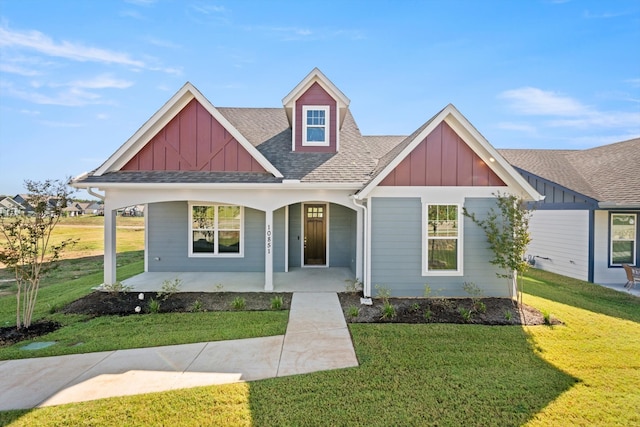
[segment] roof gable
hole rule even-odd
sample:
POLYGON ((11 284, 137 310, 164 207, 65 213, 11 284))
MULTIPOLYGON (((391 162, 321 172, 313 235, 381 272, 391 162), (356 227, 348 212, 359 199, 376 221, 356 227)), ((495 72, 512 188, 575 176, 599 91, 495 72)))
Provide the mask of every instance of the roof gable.
POLYGON ((451 103, 432 118, 382 158, 371 179, 358 196, 364 198, 378 185, 391 185, 391 181, 400 182, 393 185, 436 185, 440 186, 453 185, 506 185, 527 200, 539 200, 543 198, 509 164, 451 103), (454 160, 467 171, 472 173, 470 182, 467 175, 454 174, 442 167, 443 163, 454 160), (425 168, 424 178, 420 178, 419 174, 406 176, 413 160, 416 169, 425 168), (442 132, 450 132, 446 138, 456 142, 450 147, 442 148, 442 132), (427 161, 426 156, 440 156, 439 162, 421 163, 427 161), (481 173, 477 179, 473 175, 476 171, 481 173), (436 163, 440 163, 440 168, 436 167, 436 163), (430 145, 429 138, 434 142, 430 145))
POLYGON ((425 138, 380 182, 379 186, 502 186, 506 185, 495 173, 451 128, 446 122, 442 122, 425 138))
POLYGON ((102 165, 92 175, 100 176, 108 172, 123 170, 246 170, 249 166, 257 169, 257 165, 277 177, 283 176, 193 85, 188 82, 102 165), (200 132, 187 128, 181 129, 179 125, 181 119, 198 122, 198 118, 215 125, 208 131, 203 126, 200 132), (223 138, 216 145, 203 153, 201 159, 196 155, 198 147, 205 149, 207 133, 211 143, 214 136, 223 138), (215 159, 221 147, 230 151, 236 150, 236 154, 223 155, 224 161, 220 164, 220 158, 215 159), (178 131, 178 136, 167 137, 167 133, 178 131), (235 160, 236 166, 230 165, 235 160), (164 154, 160 153, 161 149, 165 150, 164 154), (236 140, 230 145, 231 139, 236 140))
POLYGON ((296 100, 300 98, 303 94, 307 92, 312 85, 317 84, 336 101, 337 107, 339 111, 340 125, 341 126, 346 115, 346 111, 351 101, 316 67, 286 96, 282 100, 290 125, 293 125, 293 115, 296 100))

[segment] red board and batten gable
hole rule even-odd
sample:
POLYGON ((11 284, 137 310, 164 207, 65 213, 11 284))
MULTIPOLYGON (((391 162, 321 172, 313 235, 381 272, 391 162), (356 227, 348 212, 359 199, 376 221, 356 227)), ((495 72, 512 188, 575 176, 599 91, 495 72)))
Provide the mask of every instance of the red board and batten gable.
POLYGON ((120 169, 124 171, 178 171, 253 172, 265 172, 265 170, 249 153, 197 100, 193 99, 129 161, 120 169))
POLYGON ((502 186, 506 185, 495 173, 455 132, 446 122, 442 122, 405 158, 380 182, 380 186, 502 186))
POLYGON ((315 81, 295 102, 295 151, 302 152, 337 152, 337 116, 336 112, 337 104, 335 99, 328 93, 315 81), (329 123, 329 146, 302 146, 303 136, 303 106, 330 106, 329 123))

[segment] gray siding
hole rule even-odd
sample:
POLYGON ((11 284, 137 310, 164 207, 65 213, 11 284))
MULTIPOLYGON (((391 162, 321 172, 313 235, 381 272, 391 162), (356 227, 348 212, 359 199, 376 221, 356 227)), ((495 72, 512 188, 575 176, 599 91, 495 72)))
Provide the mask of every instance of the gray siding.
POLYGON ((188 238, 189 222, 188 203, 186 201, 148 204, 148 220, 148 268, 150 272, 176 272, 185 271, 208 272, 218 271, 225 272, 263 272, 265 259, 264 244, 265 217, 264 212, 248 208, 244 208, 244 258, 201 258, 189 257, 188 238))
POLYGON ((301 267, 301 204, 290 205, 289 210, 289 267, 301 267))
POLYGON ((356 242, 356 211, 340 205, 331 204, 329 212, 329 258, 329 263, 330 267, 343 267, 350 268, 355 274, 356 242))
MULTIPOLYGON (((492 255, 488 249, 484 232, 468 218, 464 218, 464 234, 463 239, 464 247, 463 260, 464 276, 422 276, 422 204, 420 198, 376 198, 372 200, 371 273, 372 294, 376 293, 374 286, 378 285, 389 288, 394 296, 423 296, 426 283, 431 287, 433 296, 468 296, 463 289, 464 282, 473 282, 481 288, 485 296, 508 296, 509 292, 506 279, 497 279, 495 267, 489 263, 492 255)), ((480 218, 484 217, 489 209, 496 204, 493 198, 487 199, 467 199, 464 206, 480 218)))

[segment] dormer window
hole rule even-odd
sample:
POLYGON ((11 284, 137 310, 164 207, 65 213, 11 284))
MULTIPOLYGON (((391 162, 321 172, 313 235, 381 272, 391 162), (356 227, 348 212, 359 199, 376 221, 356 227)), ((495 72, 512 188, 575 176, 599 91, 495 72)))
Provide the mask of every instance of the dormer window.
POLYGON ((329 146, 330 142, 329 137, 330 133, 329 128, 329 118, 330 106, 303 106, 303 145, 308 146, 329 146))

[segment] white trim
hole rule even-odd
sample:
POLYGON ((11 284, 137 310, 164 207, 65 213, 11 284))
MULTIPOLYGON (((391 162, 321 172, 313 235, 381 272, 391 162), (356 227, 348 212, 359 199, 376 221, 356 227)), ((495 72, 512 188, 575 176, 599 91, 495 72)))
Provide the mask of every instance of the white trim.
POLYGON ((189 222, 188 227, 188 258, 244 258, 244 244, 245 236, 244 223, 245 221, 244 206, 240 205, 234 205, 222 203, 214 203, 206 202, 188 201, 188 218, 189 222), (219 253, 218 250, 219 241, 217 237, 219 233, 218 220, 219 216, 216 208, 215 223, 213 230, 216 236, 215 241, 216 243, 214 253, 205 253, 193 252, 193 220, 192 216, 193 212, 193 206, 212 206, 216 207, 227 206, 238 206, 240 209, 240 224, 239 253, 219 253))
POLYGON ((107 172, 119 170, 130 160, 163 128, 194 98, 213 116, 266 171, 279 178, 284 177, 281 173, 210 103, 189 81, 166 103, 104 163, 92 175, 99 176, 107 172))
POLYGON ((149 211, 149 204, 145 204, 144 213, 144 273, 149 271, 148 265, 149 267, 149 216, 150 218, 149 211))
POLYGON ((289 205, 285 205, 285 216, 284 225, 285 229, 284 252, 284 272, 289 272, 289 205))
POLYGON ((301 237, 301 268, 325 268, 331 266, 329 265, 330 231, 330 223, 329 225, 330 217, 329 211, 331 202, 323 201, 314 202, 310 201, 305 202, 301 203, 301 237), (305 254, 304 251, 305 237, 306 239, 305 233, 306 205, 325 205, 325 264, 319 265, 309 265, 305 264, 304 259, 305 254))
POLYGON ((288 94, 283 98, 282 103, 286 106, 298 99, 300 94, 305 92, 313 83, 317 82, 324 90, 335 98, 337 97, 336 101, 339 101, 347 106, 350 104, 350 100, 316 67, 288 94))
POLYGON ((511 166, 472 125, 453 105, 451 103, 431 119, 422 131, 416 135, 406 147, 373 179, 359 192, 358 198, 366 198, 417 146, 438 126, 445 121, 472 150, 477 155, 509 186, 511 190, 527 200, 537 201, 545 199, 518 173, 511 166), (492 157, 494 161, 490 161, 492 157))
POLYGON ((363 186, 363 182, 357 182, 316 183, 286 182, 269 184, 249 183, 138 183, 120 182, 116 183, 106 182, 93 182, 89 183, 72 183, 73 188, 81 188, 96 187, 103 191, 107 189, 157 189, 170 190, 174 189, 178 190, 191 189, 198 190, 202 189, 213 190, 226 190, 230 189, 237 190, 289 190, 293 189, 304 190, 347 190, 356 191, 363 186))
POLYGON ((302 124, 301 145, 314 147, 319 146, 330 146, 330 134, 331 130, 330 126, 331 116, 331 109, 329 105, 302 105, 302 124), (317 125, 307 125, 307 113, 310 111, 323 111, 325 120, 324 129, 324 141, 307 141, 307 131, 309 127, 316 128, 320 128, 323 126, 317 125))
POLYGON ((264 291, 273 291, 274 286, 273 279, 273 261, 274 243, 273 210, 267 210, 265 213, 265 271, 265 282, 264 291))
MULTIPOLYGON (((441 202, 438 200, 432 200, 428 201, 422 200, 422 276, 438 277, 449 276, 464 276, 463 260, 464 260, 463 254, 464 250, 463 245, 464 237, 462 207, 460 203, 441 202), (428 244, 429 240, 428 233, 428 207, 437 205, 455 205, 457 209, 457 216, 458 228, 456 240, 457 240, 457 270, 430 270, 428 266, 428 244)), ((453 237, 445 237, 450 239, 453 237)))
POLYGON ((292 113, 291 126, 292 130, 291 151, 295 153, 296 143, 296 128, 297 130, 296 123, 296 111, 295 104, 293 109, 292 107, 292 113))

